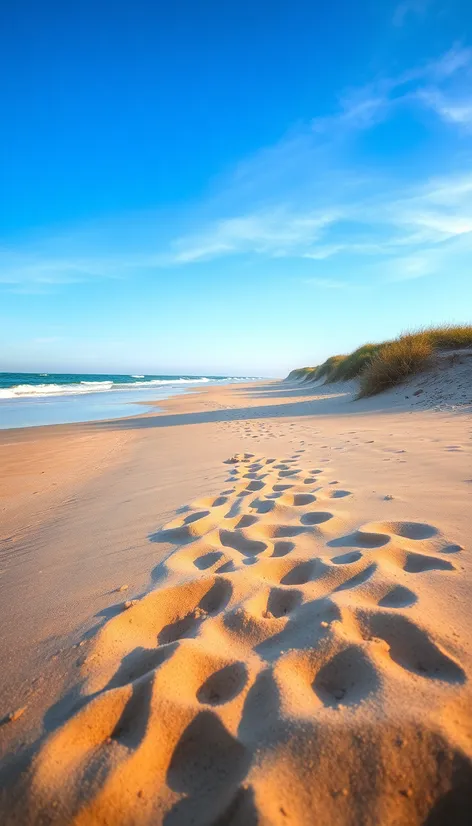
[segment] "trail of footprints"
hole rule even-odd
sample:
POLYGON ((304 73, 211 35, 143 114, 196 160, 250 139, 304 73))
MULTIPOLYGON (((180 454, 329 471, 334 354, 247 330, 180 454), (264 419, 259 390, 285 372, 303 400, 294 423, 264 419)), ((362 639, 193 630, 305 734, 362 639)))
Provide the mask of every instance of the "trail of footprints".
MULTIPOLYGON (((94 699, 79 712, 81 733, 105 706, 113 722, 104 724, 104 742, 119 745, 125 755, 143 749, 149 737, 168 753, 156 775, 174 802, 175 823, 193 822, 185 806, 202 782, 195 765, 204 765, 214 789, 208 800, 207 822, 223 813, 251 769, 251 757, 262 731, 282 740, 284 721, 309 714, 314 721, 342 713, 355 713, 371 695, 381 695, 385 668, 401 688, 402 680, 417 680, 447 692, 467 679, 460 663, 411 617, 409 610, 417 601, 416 578, 431 570, 453 577, 461 547, 449 541, 432 525, 406 521, 374 522, 348 532, 350 491, 324 480, 328 472, 317 466, 302 468, 302 448, 283 460, 245 453, 228 459, 228 483, 218 496, 203 498, 180 510, 178 517, 152 537, 153 541, 169 543, 174 547, 158 571, 158 586, 128 610, 110 620, 100 633, 88 665, 87 691, 94 699)), ((69 721, 55 737, 74 744, 74 768, 79 758, 89 767, 100 759, 99 749, 82 734, 81 747, 76 745, 77 722, 69 721)), ((64 776, 71 769, 65 761, 64 776)))
MULTIPOLYGON (((231 415, 225 420, 217 423, 217 428, 221 434, 221 438, 227 438, 228 432, 246 440, 250 439, 255 440, 252 444, 257 445, 263 440, 278 439, 282 437, 288 438, 290 442, 300 444, 300 440, 295 435, 295 433, 303 433, 312 438, 314 434, 313 428, 294 423, 286 422, 281 418, 269 419, 246 418, 244 419, 237 418, 237 413, 231 415)), ((228 411, 228 406, 218 405, 218 408, 228 411)))

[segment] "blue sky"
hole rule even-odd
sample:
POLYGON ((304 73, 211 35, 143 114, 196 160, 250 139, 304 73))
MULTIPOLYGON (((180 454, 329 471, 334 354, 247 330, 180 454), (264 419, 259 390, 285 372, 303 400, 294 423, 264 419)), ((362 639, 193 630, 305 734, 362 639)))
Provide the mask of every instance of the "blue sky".
POLYGON ((319 363, 326 356, 427 323, 472 321, 472 5, 466 0, 341 1, 261 0, 193 0, 80 3, 22 0, 4 5, 0 37, 1 106, 0 157, 0 370, 226 373, 236 375, 282 375, 294 366, 319 363))

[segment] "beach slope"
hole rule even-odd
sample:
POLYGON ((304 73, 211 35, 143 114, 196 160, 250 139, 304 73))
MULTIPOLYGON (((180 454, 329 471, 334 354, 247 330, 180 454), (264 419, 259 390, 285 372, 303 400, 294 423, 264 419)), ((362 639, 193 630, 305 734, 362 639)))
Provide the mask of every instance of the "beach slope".
MULTIPOLYGON (((472 801, 471 624, 470 496, 472 492, 470 403, 449 400, 441 377, 418 394, 416 384, 359 403, 349 385, 307 388, 285 383, 218 388, 168 401, 161 413, 79 427, 84 439, 124 440, 105 472, 81 481, 72 506, 56 501, 48 518, 18 540, 15 561, 7 572, 12 603, 27 586, 20 550, 28 543, 29 559, 44 570, 48 560, 69 542, 69 556, 47 576, 58 603, 52 618, 31 596, 39 654, 29 665, 12 658, 11 671, 19 686, 31 685, 44 664, 43 648, 52 637, 61 649, 50 668, 50 687, 35 701, 35 692, 25 695, 25 713, 0 729, 8 744, 3 770, 10 783, 1 805, 4 822, 99 824, 368 824, 467 824, 472 801)), ((28 630, 20 621, 3 640, 12 649, 28 630)), ((66 441, 80 432, 72 427, 55 436, 66 441)))

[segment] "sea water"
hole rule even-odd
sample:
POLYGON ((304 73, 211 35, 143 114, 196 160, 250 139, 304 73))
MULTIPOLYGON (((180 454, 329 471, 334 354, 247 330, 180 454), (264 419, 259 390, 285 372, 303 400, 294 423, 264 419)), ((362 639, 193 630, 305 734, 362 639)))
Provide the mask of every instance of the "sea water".
POLYGON ((153 409, 149 403, 173 396, 200 385, 219 384, 252 380, 244 377, 177 375, 73 374, 42 373, 0 373, 0 429, 89 421, 123 417, 146 412, 153 409))

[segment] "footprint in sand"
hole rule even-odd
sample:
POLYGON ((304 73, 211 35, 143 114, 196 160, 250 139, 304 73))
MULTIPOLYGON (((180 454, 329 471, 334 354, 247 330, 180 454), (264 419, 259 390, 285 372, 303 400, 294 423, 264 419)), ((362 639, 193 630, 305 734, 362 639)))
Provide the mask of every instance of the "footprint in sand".
MULTIPOLYGON (((149 537, 152 542, 170 543, 176 547, 156 566, 154 588, 129 608, 110 619, 98 632, 85 664, 84 706, 47 737, 31 770, 36 793, 45 801, 60 799, 64 821, 73 822, 86 777, 94 777, 94 795, 86 816, 98 821, 97 807, 117 806, 117 788, 126 789, 127 798, 139 800, 170 824, 286 822, 296 802, 290 795, 259 816, 251 788, 279 765, 288 788, 305 772, 314 784, 346 769, 345 788, 365 754, 365 740, 359 741, 359 722, 367 712, 369 748, 377 760, 385 744, 383 730, 399 736, 405 724, 399 711, 408 710, 412 735, 405 738, 401 762, 420 789, 425 771, 418 742, 448 727, 436 709, 451 706, 467 679, 459 658, 440 643, 438 632, 415 621, 422 596, 421 581, 425 577, 431 590, 442 576, 456 576, 454 562, 463 549, 425 521, 380 521, 357 526, 348 510, 353 491, 320 483, 321 468, 301 468, 302 449, 286 460, 240 452, 227 460, 230 480, 219 496, 203 497, 179 510, 174 519, 149 537), (331 743, 341 750, 333 764, 331 743), (329 502, 330 511, 316 508, 318 502, 329 502)), ((456 752, 453 737, 441 747, 441 772, 451 778, 456 752)), ((295 825, 307 822, 290 815, 295 825)), ((276 794, 285 794, 284 782, 276 794)))

